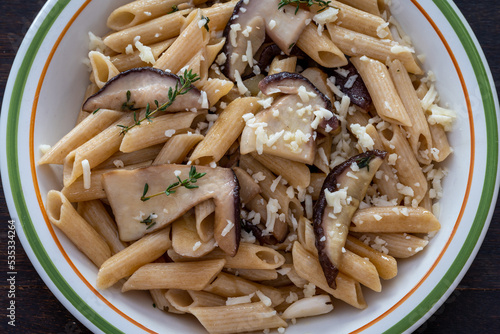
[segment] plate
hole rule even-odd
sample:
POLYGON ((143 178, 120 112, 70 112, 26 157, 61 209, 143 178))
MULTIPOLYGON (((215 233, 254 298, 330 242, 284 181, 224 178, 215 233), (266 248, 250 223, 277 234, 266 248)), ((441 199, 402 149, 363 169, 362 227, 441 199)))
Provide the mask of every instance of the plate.
MULTIPOLYGON (((88 51, 87 31, 103 36, 107 31, 104 20, 112 10, 127 1, 49 0, 35 20, 19 50, 6 88, 1 118, 1 169, 7 204, 23 246, 36 269, 49 288, 71 313, 94 332, 124 333, 204 333, 203 328, 191 317, 166 314, 153 308, 148 295, 138 292, 121 294, 118 288, 100 291, 95 288, 96 269, 68 240, 65 236, 49 224, 43 202, 49 189, 61 189, 60 169, 35 165, 40 156, 38 147, 42 144, 53 144, 73 126, 87 83, 88 72, 82 61, 88 51)), ((454 4, 445 0, 413 1, 394 1, 391 10, 412 38, 417 54, 426 54, 425 70, 432 69, 437 78, 436 85, 441 97, 459 115, 449 139, 455 151, 445 166, 451 171, 445 180, 440 219, 442 228, 423 253, 409 260, 399 262, 399 275, 394 279, 383 283, 383 292, 379 294, 364 290, 368 306, 366 310, 358 311, 336 301, 335 311, 328 315, 300 320, 288 329, 286 333, 325 332, 335 322, 335 333, 363 332, 370 333, 412 331, 425 321, 446 299, 466 272, 479 248, 488 227, 496 201, 499 181, 498 160, 498 106, 493 81, 483 54, 471 30, 454 4)))

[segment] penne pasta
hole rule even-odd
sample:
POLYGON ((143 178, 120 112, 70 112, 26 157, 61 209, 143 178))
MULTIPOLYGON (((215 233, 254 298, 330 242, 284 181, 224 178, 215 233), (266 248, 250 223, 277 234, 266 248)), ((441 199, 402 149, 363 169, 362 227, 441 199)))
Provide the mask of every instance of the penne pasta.
POLYGON ((299 188, 305 189, 310 185, 311 175, 310 171, 306 164, 290 160, 275 156, 264 154, 260 155, 255 153, 251 153, 251 156, 256 160, 275 174, 280 175, 291 185, 296 188, 301 187, 299 188))
POLYGON ((190 158, 191 162, 199 161, 200 164, 207 164, 211 162, 217 162, 222 158, 229 148, 241 134, 245 125, 242 115, 249 113, 254 114, 260 110, 261 106, 257 103, 258 99, 253 97, 248 98, 241 98, 237 99, 227 106, 219 116, 216 121, 203 140, 198 145, 195 149, 190 158))
POLYGON ((213 260, 182 263, 149 263, 137 269, 122 287, 122 292, 133 290, 165 289, 202 290, 216 277, 223 267, 225 262, 222 258, 218 260, 213 260))
POLYGON ((97 200, 91 200, 93 201, 81 202, 78 203, 78 212, 82 218, 83 218, 104 238, 110 249, 112 254, 116 254, 127 247, 119 238, 117 228, 115 223, 108 213, 101 201, 97 200))
POLYGON ((208 200, 196 205, 195 210, 196 228, 198 235, 203 242, 207 242, 214 237, 214 231, 215 209, 215 205, 213 200, 208 200))
POLYGON ((90 63, 92 68, 92 73, 95 84, 100 88, 101 88, 112 78, 119 74, 119 71, 109 58, 100 52, 96 51, 91 51, 89 54, 90 63))
POLYGON ((423 250, 428 243, 428 240, 423 239, 407 233, 365 233, 359 234, 357 233, 354 235, 360 237, 360 240, 368 244, 373 248, 381 250, 385 254, 387 254, 395 258, 407 258, 413 256, 423 250))
POLYGON ((224 334, 256 331, 270 328, 287 327, 287 323, 279 317, 274 309, 265 305, 260 301, 255 303, 226 306, 204 307, 196 307, 190 308, 191 313, 198 319, 209 333, 217 333, 224 334))
POLYGON ((343 53, 328 36, 328 32, 325 32, 321 35, 318 34, 316 25, 312 24, 307 25, 297 41, 296 46, 303 51, 315 61, 322 66, 329 68, 345 66, 348 62, 343 53))
POLYGON ((98 273, 96 285, 98 289, 107 289, 123 278, 129 276, 142 266, 155 260, 161 256, 171 246, 170 231, 170 226, 163 229, 147 235, 111 257, 103 263, 98 273))
POLYGON ((190 214, 186 214, 181 218, 172 223, 171 234, 172 232, 172 247, 175 252, 182 256, 195 258, 199 258, 209 253, 215 249, 215 240, 211 239, 207 241, 203 241, 198 235, 195 217, 190 214))
MULTIPOLYGON (((153 165, 170 164, 178 164, 182 163, 194 146, 203 140, 204 136, 197 134, 191 134, 179 134, 174 136, 170 139, 166 143, 153 161, 153 165)), ((170 131, 176 131, 175 129, 170 131)))
POLYGON ((47 212, 50 222, 56 226, 75 244, 77 248, 85 254, 97 267, 101 267, 104 262, 111 256, 111 251, 105 240, 93 229, 91 225, 81 217, 61 192, 51 190, 47 196, 47 212))
POLYGON ((226 298, 217 295, 202 291, 184 290, 174 289, 170 289, 165 293, 165 297, 168 301, 173 307, 178 310, 186 313, 190 313, 190 308, 195 307, 205 307, 222 306, 226 304, 226 298))

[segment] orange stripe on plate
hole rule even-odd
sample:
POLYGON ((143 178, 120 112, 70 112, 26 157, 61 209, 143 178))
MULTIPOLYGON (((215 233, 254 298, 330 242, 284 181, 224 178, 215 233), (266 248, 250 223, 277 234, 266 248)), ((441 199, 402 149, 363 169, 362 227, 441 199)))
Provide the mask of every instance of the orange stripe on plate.
POLYGON ((464 78, 457 61, 449 45, 438 27, 428 14, 416 0, 411 0, 412 2, 426 18, 433 28, 441 40, 448 52, 460 79, 467 105, 470 126, 471 144, 471 158, 469 170, 469 174, 466 191, 459 215, 457 219, 449 239, 440 253, 436 260, 428 271, 414 288, 411 289, 402 299, 381 315, 367 324, 350 333, 358 333, 372 326, 387 316, 402 304, 419 288, 434 270, 444 255, 454 237, 462 219, 469 196, 471 187, 474 167, 475 145, 475 137, 473 117, 470 99, 464 78))
POLYGON ((36 171, 36 166, 34 156, 34 136, 35 122, 39 98, 42 86, 49 66, 57 49, 65 35, 73 23, 92 0, 87 0, 74 15, 63 30, 55 43, 49 55, 42 72, 37 88, 34 99, 30 124, 30 138, 29 143, 31 171, 35 190, 37 198, 40 208, 48 229, 54 240, 57 246, 68 263, 76 274, 95 295, 118 314, 138 327, 152 334, 157 334, 125 314, 112 304, 97 291, 78 270, 62 246, 49 220, 40 192, 36 171))

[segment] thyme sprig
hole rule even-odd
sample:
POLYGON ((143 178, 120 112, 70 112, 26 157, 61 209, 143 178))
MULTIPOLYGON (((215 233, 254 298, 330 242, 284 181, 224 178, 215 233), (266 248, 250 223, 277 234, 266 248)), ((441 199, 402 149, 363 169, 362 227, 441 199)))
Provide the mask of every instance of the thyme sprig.
POLYGON ((167 14, 170 14, 175 13, 175 12, 179 11, 179 9, 177 5, 174 5, 171 7, 172 11, 167 14))
POLYGON ((175 193, 175 189, 182 187, 189 189, 194 189, 199 187, 195 183, 201 178, 207 174, 205 173, 197 173, 195 166, 192 166, 189 173, 188 178, 182 181, 179 176, 176 176, 178 180, 177 182, 171 184, 167 187, 165 191, 152 195, 146 196, 149 190, 149 186, 148 183, 145 184, 143 194, 141 197, 141 201, 145 202, 152 198, 159 196, 164 195, 164 194, 168 196, 175 193))
POLYGON ((184 95, 190 91, 193 83, 199 80, 200 78, 197 73, 193 74, 191 70, 184 72, 182 76, 179 76, 179 80, 176 85, 174 90, 171 86, 168 92, 168 101, 161 105, 159 105, 159 101, 155 100, 156 109, 152 109, 149 103, 147 104, 146 109, 145 117, 141 119, 137 119, 137 113, 135 112, 134 103, 130 103, 130 91, 127 91, 127 102, 124 103, 123 106, 127 106, 128 109, 134 111, 134 124, 129 126, 118 125, 118 127, 122 128, 121 134, 124 134, 136 126, 140 125, 144 121, 152 122, 153 116, 155 114, 158 112, 164 111, 172 105, 178 96, 184 95))
POLYGON ((318 13, 323 11, 328 8, 328 7, 331 2, 332 1, 314 0, 281 0, 279 4, 278 5, 278 9, 280 9, 285 6, 288 5, 296 5, 295 15, 296 14, 297 14, 301 4, 305 4, 309 7, 313 6, 315 4, 321 7, 321 8, 322 9, 318 10, 318 13))
POLYGON ((202 15, 201 18, 201 20, 205 20, 205 24, 202 26, 207 30, 205 31, 209 32, 209 25, 208 25, 210 21, 210 18, 208 17, 206 17, 202 15))
POLYGON ((146 225, 147 226, 146 230, 150 229, 151 228, 155 225, 156 225, 156 222, 153 222, 153 217, 156 215, 153 213, 146 218, 139 223, 141 223, 146 225))

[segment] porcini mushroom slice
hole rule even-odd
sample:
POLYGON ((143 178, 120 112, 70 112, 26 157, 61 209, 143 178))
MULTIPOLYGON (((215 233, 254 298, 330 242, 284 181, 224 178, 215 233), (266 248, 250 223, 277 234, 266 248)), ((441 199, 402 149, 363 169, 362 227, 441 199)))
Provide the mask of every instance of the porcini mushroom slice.
MULTIPOLYGON (((332 104, 329 98, 318 89, 313 83, 303 76, 297 73, 281 72, 266 77, 259 83, 259 87, 263 94, 268 95, 277 93, 290 94, 297 94, 302 98, 302 103, 307 103, 314 107, 312 108, 320 107, 332 112, 332 104)), ((332 118, 324 119, 318 124, 319 129, 324 129, 329 128, 327 132, 335 135, 340 129, 340 123, 337 117, 334 114, 332 118)))
POLYGON ((336 279, 343 248, 347 238, 352 217, 366 194, 367 189, 384 158, 387 152, 372 150, 353 157, 333 169, 325 180, 318 200, 314 208, 313 221, 319 260, 327 281, 330 287, 336 288, 336 279))
POLYGON ((248 122, 242 133, 240 151, 243 155, 256 151, 260 154, 264 153, 295 161, 311 164, 314 160, 316 146, 313 136, 314 129, 310 126, 315 116, 312 112, 312 108, 302 107, 296 107, 303 102, 298 95, 287 95, 278 99, 271 107, 260 112, 255 116, 254 120, 248 122))
POLYGON ((121 240, 126 241, 137 240, 147 233, 157 230, 171 223, 196 205, 209 199, 213 199, 215 206, 214 236, 220 248, 233 257, 237 252, 240 238, 240 209, 239 184, 232 170, 225 168, 212 168, 200 166, 195 167, 198 173, 207 173, 194 183, 198 188, 177 187, 170 195, 163 194, 146 200, 140 196, 148 196, 164 192, 172 184, 178 182, 177 176, 182 180, 188 179, 192 167, 183 165, 160 165, 131 171, 119 170, 103 174, 103 185, 112 209, 115 216, 121 240))
MULTIPOLYGON (((180 90, 181 86, 179 77, 173 74, 154 68, 145 67, 143 68, 135 68, 121 73, 110 80, 95 94, 88 98, 83 106, 83 110, 90 112, 102 108, 125 111, 138 108, 144 108, 149 104, 151 108, 156 109, 155 100, 161 105, 169 101, 169 89, 175 90, 177 86, 180 90)), ((166 111, 169 112, 184 111, 194 109, 202 109, 203 102, 203 98, 200 91, 192 85, 189 92, 183 95, 177 96, 174 102, 166 111)))
POLYGON ((280 0, 259 0, 245 1, 241 0, 235 7, 233 14, 225 29, 224 34, 226 40, 223 51, 226 57, 225 63, 222 69, 225 75, 234 81, 236 72, 242 75, 248 65, 253 66, 253 57, 264 42, 266 33, 280 48, 287 55, 295 43, 306 26, 306 20, 312 18, 312 14, 308 10, 299 9, 296 13, 296 7, 289 5, 283 7, 279 9, 280 0), (246 61, 243 60, 242 56, 247 57, 246 61))

